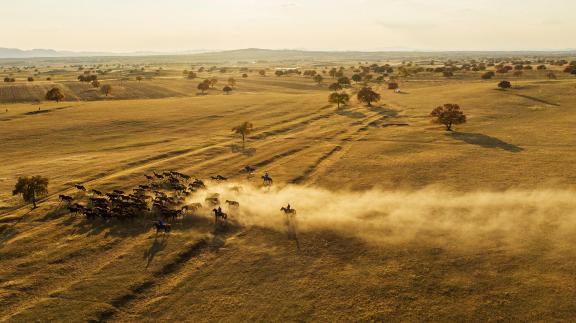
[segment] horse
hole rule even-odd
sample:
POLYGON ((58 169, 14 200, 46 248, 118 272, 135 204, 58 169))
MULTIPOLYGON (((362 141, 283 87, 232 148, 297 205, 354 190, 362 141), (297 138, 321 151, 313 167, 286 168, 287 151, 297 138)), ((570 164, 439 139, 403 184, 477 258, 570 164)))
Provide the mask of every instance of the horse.
POLYGON ((95 189, 92 189, 91 192, 96 195, 101 196, 104 194, 102 192, 95 189))
POLYGON ((281 207, 281 209, 280 210, 284 212, 287 215, 296 215, 296 210, 292 208, 288 207, 281 207))
POLYGON ((200 203, 191 203, 193 204, 183 206, 181 209, 181 213, 186 214, 184 213, 191 212, 193 213, 202 208, 202 204, 200 203))
POLYGON ((70 196, 65 195, 61 194, 59 195, 59 199, 61 202, 65 202, 69 205, 73 200, 74 199, 70 196))
POLYGON ((219 205, 220 203, 219 199, 216 197, 209 197, 205 199, 205 201, 212 205, 219 205))
POLYGON ((214 212, 215 218, 215 223, 219 222, 218 221, 218 218, 223 218, 221 219, 226 220, 227 218, 227 214, 223 212, 220 208, 214 208, 212 211, 214 212))
POLYGON ((76 184, 74 185, 76 189, 86 192, 86 188, 82 185, 78 184, 76 184))
POLYGON ((212 181, 213 180, 220 181, 226 181, 227 179, 227 178, 221 175, 217 175, 215 176, 211 176, 212 181))
POLYGON ((68 206, 68 209, 70 213, 72 213, 76 214, 81 213, 85 211, 85 207, 84 206, 77 203, 75 203, 73 204, 68 206))
POLYGON ((273 183, 273 179, 267 174, 266 174, 261 177, 263 180, 263 184, 266 186, 271 186, 273 183))
POLYGON ((171 225, 167 223, 163 223, 162 221, 155 221, 153 224, 153 225, 156 229, 156 233, 157 235, 160 231, 164 230, 164 233, 169 233, 171 230, 171 225))
POLYGON ((227 203, 229 207, 239 208, 238 207, 240 206, 239 202, 230 200, 226 200, 225 202, 227 203))
POLYGON ((257 170, 249 165, 247 165, 243 168, 242 168, 241 172, 243 172, 249 174, 253 173, 257 170))
POLYGON ((145 173, 144 177, 145 176, 147 180, 152 181, 154 180, 154 176, 146 175, 145 173))

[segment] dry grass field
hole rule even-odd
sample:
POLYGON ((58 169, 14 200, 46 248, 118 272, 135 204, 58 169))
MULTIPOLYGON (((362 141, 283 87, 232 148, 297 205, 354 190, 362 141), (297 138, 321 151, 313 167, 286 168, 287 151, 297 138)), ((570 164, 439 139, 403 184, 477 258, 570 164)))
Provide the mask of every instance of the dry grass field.
POLYGON ((576 203, 574 187, 576 180, 576 78, 557 70, 558 79, 547 79, 545 71, 530 71, 519 77, 497 75, 493 80, 481 80, 478 72, 459 73, 450 78, 425 73, 399 79, 401 94, 387 89, 387 83, 369 85, 382 96, 371 108, 357 101, 358 83, 346 89, 353 99, 340 110, 328 102, 330 77, 326 75, 322 86, 301 75, 274 77, 272 65, 264 78, 253 71, 244 79, 238 71, 199 75, 197 80, 187 80, 180 74, 185 65, 165 68, 158 76, 138 82, 112 74, 101 79, 115 90, 107 97, 75 78, 76 72, 63 73, 50 81, 0 83, 0 321, 15 322, 44 321, 193 321, 571 321, 576 315, 576 203), (147 181, 143 174, 174 170, 206 181, 207 189, 188 196, 187 203, 202 202, 211 192, 240 203, 238 210, 222 205, 229 215, 226 227, 215 230, 210 207, 172 221, 172 232, 156 234, 150 223, 157 218, 148 215, 129 220, 95 219, 69 214, 57 196, 66 193, 85 205, 88 195, 73 188, 78 183, 99 191, 128 190, 147 181), (50 179, 48 196, 34 210, 11 193, 18 176, 41 175, 50 179), (430 111, 445 103, 458 103, 469 119, 450 133, 431 121, 430 111), (231 128, 245 121, 254 123, 254 132, 248 136, 245 149, 231 128), (196 84, 214 74, 220 83, 206 95, 197 95, 196 84), (61 102, 38 102, 53 85, 62 88, 66 98, 61 102), (280 207, 289 203, 298 211, 288 226, 280 207), (238 81, 233 92, 224 96, 221 89, 231 75, 238 81), (252 179, 239 171, 247 164, 258 169, 252 179), (273 187, 263 187, 261 177, 267 171, 274 180, 273 187), (514 87, 503 91, 496 87, 499 80, 509 79, 514 87), (223 183, 209 179, 215 174, 229 178, 223 183))

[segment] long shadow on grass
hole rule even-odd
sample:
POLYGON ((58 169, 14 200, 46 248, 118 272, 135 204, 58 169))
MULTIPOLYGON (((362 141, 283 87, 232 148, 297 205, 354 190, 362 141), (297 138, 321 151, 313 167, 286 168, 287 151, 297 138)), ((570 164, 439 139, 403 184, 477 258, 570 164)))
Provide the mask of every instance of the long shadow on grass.
POLYGON ((356 111, 352 111, 341 109, 339 109, 337 113, 338 115, 345 116, 351 118, 358 119, 365 118, 366 116, 364 113, 356 111))
POLYGON ((486 148, 495 148, 500 149, 511 152, 516 153, 522 152, 524 149, 520 147, 503 141, 497 138, 482 134, 478 133, 451 132, 450 132, 445 135, 449 136, 454 139, 462 141, 466 143, 480 146, 486 148))
POLYGON ((163 233, 159 239, 157 234, 153 242, 153 243, 149 249, 145 251, 144 256, 147 262, 146 264, 146 268, 148 268, 151 263, 158 252, 164 250, 167 245, 167 238, 165 234, 164 235, 163 233))
POLYGON ((387 117, 397 117, 399 113, 397 110, 391 109, 390 108, 371 106, 373 107, 369 107, 368 109, 381 115, 387 117))

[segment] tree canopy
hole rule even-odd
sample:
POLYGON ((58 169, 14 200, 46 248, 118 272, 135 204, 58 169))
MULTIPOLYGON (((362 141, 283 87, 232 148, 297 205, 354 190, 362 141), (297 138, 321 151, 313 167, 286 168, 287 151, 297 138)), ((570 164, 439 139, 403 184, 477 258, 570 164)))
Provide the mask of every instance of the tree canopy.
POLYGON ((46 100, 55 101, 58 103, 59 102, 64 99, 64 95, 60 89, 55 87, 49 90, 48 90, 45 96, 46 100))
POLYGON ((357 93, 357 97, 360 102, 368 103, 367 104, 368 106, 372 106, 372 102, 376 102, 380 100, 380 94, 377 93, 373 91, 371 87, 364 87, 357 93))
POLYGON ((252 133, 254 128, 252 123, 246 121, 241 124, 231 129, 236 134, 240 134, 242 138, 243 146, 244 149, 245 141, 245 137, 251 133, 252 133))
POLYGON ((49 180, 41 176, 34 176, 32 177, 19 177, 12 194, 17 195, 21 194, 24 201, 28 203, 32 203, 34 208, 37 208, 36 202, 38 197, 45 196, 48 192, 48 186, 49 180))
POLYGON ((434 118, 433 121, 434 123, 441 124, 445 125, 447 131, 452 131, 452 126, 458 124, 462 124, 466 122, 466 117, 457 104, 445 104, 436 108, 432 111, 430 115, 434 118))
POLYGON ((342 93, 334 92, 329 95, 329 99, 328 99, 330 103, 336 103, 339 110, 340 106, 340 105, 344 105, 348 103, 350 99, 350 96, 346 93, 342 93))

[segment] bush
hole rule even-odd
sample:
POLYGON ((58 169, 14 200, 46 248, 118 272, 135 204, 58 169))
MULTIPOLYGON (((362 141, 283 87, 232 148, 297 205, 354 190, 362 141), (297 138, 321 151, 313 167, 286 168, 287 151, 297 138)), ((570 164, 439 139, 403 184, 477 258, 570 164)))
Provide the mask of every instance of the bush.
POLYGON ((491 79, 495 76, 494 72, 490 71, 486 72, 481 75, 481 78, 487 80, 491 79))
POLYGON ((512 84, 508 81, 504 80, 498 83, 498 87, 502 89, 508 89, 512 87, 512 84))
POLYGON ((399 87, 398 83, 394 82, 390 82, 389 84, 388 82, 388 89, 393 90, 395 90, 399 88, 399 87))

